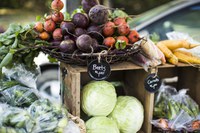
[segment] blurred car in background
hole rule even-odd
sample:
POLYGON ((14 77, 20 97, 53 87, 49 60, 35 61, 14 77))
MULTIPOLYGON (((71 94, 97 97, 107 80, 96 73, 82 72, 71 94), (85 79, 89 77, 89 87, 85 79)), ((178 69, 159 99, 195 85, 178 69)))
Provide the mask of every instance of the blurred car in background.
POLYGON ((197 40, 200 41, 200 34, 199 36, 200 30, 200 17, 199 19, 200 13, 200 0, 175 0, 148 11, 139 15, 137 16, 139 17, 134 18, 132 22, 130 22, 130 26, 135 29, 139 32, 141 36, 151 35, 155 33, 158 35, 160 40, 168 39, 167 38, 166 34, 167 32, 176 31, 181 32, 189 34, 192 38, 197 40))

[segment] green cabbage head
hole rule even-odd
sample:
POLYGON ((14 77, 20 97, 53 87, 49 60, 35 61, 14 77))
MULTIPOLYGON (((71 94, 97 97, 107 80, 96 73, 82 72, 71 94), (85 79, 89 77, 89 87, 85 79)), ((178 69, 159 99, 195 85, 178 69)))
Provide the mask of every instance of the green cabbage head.
POLYGON ((110 113, 109 117, 117 122, 118 127, 120 131, 120 133, 137 133, 137 131, 139 131, 143 123, 144 117, 144 110, 142 105, 140 101, 134 97, 130 96, 119 96, 117 100, 116 106, 115 107, 111 114, 110 113))
POLYGON ((86 123, 86 127, 87 133, 120 133, 116 123, 115 121, 109 118, 102 116, 96 116, 98 117, 93 117, 89 119, 86 123))
POLYGON ((83 87, 82 94, 81 99, 82 97, 81 104, 82 110, 89 116, 106 116, 110 114, 114 108, 117 100, 117 95, 115 89, 115 87, 110 83, 106 81, 91 81, 83 87))

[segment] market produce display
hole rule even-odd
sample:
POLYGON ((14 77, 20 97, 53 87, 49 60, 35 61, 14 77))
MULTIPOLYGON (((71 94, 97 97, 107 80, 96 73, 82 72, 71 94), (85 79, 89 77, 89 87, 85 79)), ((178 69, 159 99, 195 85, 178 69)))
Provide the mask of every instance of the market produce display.
MULTIPOLYGON (((164 40, 158 42, 154 42, 148 37, 142 37, 137 31, 137 29, 130 29, 129 23, 130 17, 123 11, 119 9, 115 9, 100 5, 98 0, 81 0, 81 7, 74 10, 72 14, 61 11, 65 4, 60 0, 53 0, 50 6, 52 12, 41 18, 37 17, 37 22, 22 26, 18 24, 11 24, 9 28, 4 33, 0 34, 0 116, 0 133, 41 133, 45 132, 50 133, 111 133, 136 133, 141 130, 142 124, 145 128, 144 121, 144 114, 148 109, 141 104, 145 101, 140 102, 135 96, 118 95, 115 86, 110 82, 105 80, 97 81, 90 81, 81 88, 81 94, 72 98, 80 98, 80 103, 71 103, 81 108, 86 118, 84 122, 79 116, 74 116, 82 120, 84 128, 81 130, 70 116, 72 116, 68 110, 60 105, 51 103, 49 100, 41 98, 36 87, 35 82, 39 72, 36 69, 34 59, 41 52, 48 54, 51 61, 55 59, 64 63, 85 66, 93 61, 97 61, 101 66, 94 66, 102 72, 104 68, 102 66, 103 61, 108 66, 113 63, 117 63, 123 61, 129 61, 144 68, 147 72, 151 72, 157 76, 157 72, 152 72, 153 68, 169 63, 177 66, 180 61, 191 65, 200 64, 200 58, 184 49, 191 49, 200 46, 198 43, 192 43, 185 39, 164 40)), ((186 94, 187 90, 182 90, 178 91, 171 87, 162 86, 158 92, 155 99, 154 115, 151 124, 160 129, 168 131, 187 131, 192 132, 200 129, 200 123, 199 106, 190 96, 186 94)), ((66 92, 73 96, 75 92, 66 92)), ((132 88, 136 90, 142 88, 132 88)))
POLYGON ((136 98, 132 96, 120 96, 116 97, 115 87, 110 83, 106 81, 91 81, 83 87, 82 93, 81 98, 82 96, 82 101, 81 106, 83 110, 88 116, 92 116, 90 119, 86 121, 86 128, 88 133, 111 133, 109 132, 118 133, 119 131, 122 133, 137 133, 140 129, 143 123, 144 117, 144 111, 143 106, 140 101, 136 98))

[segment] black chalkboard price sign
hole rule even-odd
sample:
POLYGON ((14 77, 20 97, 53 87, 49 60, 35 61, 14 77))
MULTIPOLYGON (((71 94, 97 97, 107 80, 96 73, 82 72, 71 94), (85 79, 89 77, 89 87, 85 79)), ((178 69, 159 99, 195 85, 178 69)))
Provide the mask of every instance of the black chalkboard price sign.
POLYGON ((159 77, 154 73, 152 73, 148 75, 144 82, 145 89, 148 91, 152 93, 154 93, 159 90, 159 89, 161 85, 161 81, 159 77))
POLYGON ((95 60, 94 60, 89 63, 88 68, 88 73, 91 78, 95 80, 104 80, 108 78, 111 72, 110 66, 107 62, 103 60, 97 60, 99 59, 95 60))

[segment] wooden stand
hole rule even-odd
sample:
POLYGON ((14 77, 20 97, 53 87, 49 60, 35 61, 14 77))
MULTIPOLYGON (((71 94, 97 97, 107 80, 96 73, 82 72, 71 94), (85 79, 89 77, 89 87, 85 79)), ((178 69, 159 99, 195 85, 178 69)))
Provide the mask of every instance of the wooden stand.
MULTIPOLYGON (((143 68, 129 62, 124 62, 119 64, 111 65, 111 72, 112 70, 110 77, 106 80, 111 81, 119 81, 123 82, 125 86, 124 86, 123 90, 124 94, 122 95, 128 95, 133 96, 137 98, 141 101, 144 107, 144 122, 142 128, 140 132, 148 133, 152 133, 152 127, 150 122, 153 116, 154 98, 154 94, 147 92, 144 88, 144 80, 148 74, 143 68)), ((80 106, 81 102, 81 88, 92 79, 87 75, 87 68, 78 66, 68 65, 61 63, 60 66, 63 80, 62 83, 64 87, 63 96, 64 100, 64 104, 68 107, 69 111, 75 116, 81 116, 81 110, 80 106), (67 70, 67 74, 62 73, 67 70)), ((198 69, 192 67, 186 64, 180 64, 176 66, 167 64, 165 65, 159 66, 158 75, 162 78, 168 78, 178 76, 179 82, 175 84, 177 88, 181 89, 184 88, 188 88, 190 89, 189 93, 194 100, 200 105, 200 97, 196 94, 198 94, 198 87, 200 87, 200 82, 198 82, 200 78, 198 69)))

